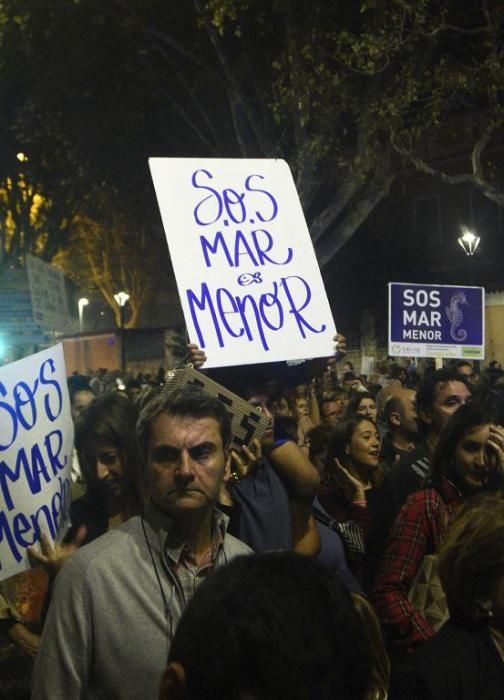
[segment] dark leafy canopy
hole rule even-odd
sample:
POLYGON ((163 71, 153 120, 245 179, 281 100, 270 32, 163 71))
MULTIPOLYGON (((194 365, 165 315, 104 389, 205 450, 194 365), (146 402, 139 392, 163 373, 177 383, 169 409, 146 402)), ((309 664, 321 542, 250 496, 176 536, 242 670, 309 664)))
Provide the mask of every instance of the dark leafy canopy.
MULTIPOLYGON (((493 173, 482 171, 481 151, 503 124, 503 50, 502 34, 504 11, 502 3, 430 0, 349 3, 345 2, 236 2, 232 0, 210 0, 204 25, 225 70, 241 114, 252 115, 248 120, 258 147, 268 155, 285 154, 296 172, 298 188, 311 225, 311 231, 321 264, 327 263, 387 193, 391 182, 407 163, 428 172, 427 144, 438 141, 437 151, 450 132, 473 149, 469 172, 456 180, 445 174, 445 181, 472 183, 502 206, 504 199, 493 173), (266 106, 276 128, 255 114, 266 106), (471 126, 463 130, 465 118, 471 126)), ((203 2, 194 2, 204 17, 203 2)))
POLYGON ((113 2, 109 7, 96 2, 5 2, 2 7, 0 85, 5 104, 2 146, 4 153, 1 165, 3 183, 15 185, 3 188, 10 198, 0 196, 1 216, 8 224, 0 232, 5 262, 15 261, 26 252, 36 253, 61 265, 85 292, 100 291, 117 315, 113 292, 125 288, 130 291, 130 311, 127 325, 136 325, 141 306, 147 302, 161 273, 160 262, 166 245, 161 232, 144 214, 153 208, 146 176, 145 154, 149 150, 141 140, 149 131, 146 115, 155 111, 139 57, 141 44, 135 16, 127 12, 127 3, 113 2), (42 202, 38 218, 30 217, 31 203, 26 196, 27 189, 42 202), (20 164, 17 153, 25 153, 27 158, 20 164))
MULTIPOLYGON (((31 178, 53 204, 55 241, 64 243, 65 217, 76 213, 106 223, 111 207, 147 226, 157 218, 145 161, 148 155, 265 156, 286 158, 293 170, 321 265, 326 265, 386 195, 393 180, 408 166, 429 172, 429 155, 451 136, 465 142, 472 153, 464 178, 502 205, 496 174, 482 164, 481 152, 502 127, 503 44, 502 33, 504 6, 497 0, 398 0, 349 2, 345 0, 189 0, 182 2, 119 0, 8 0, 2 4, 1 89, 6 106, 2 128, 3 168, 17 166, 13 154, 21 149, 30 154, 31 178)), ((443 174, 448 183, 454 173, 443 174)))

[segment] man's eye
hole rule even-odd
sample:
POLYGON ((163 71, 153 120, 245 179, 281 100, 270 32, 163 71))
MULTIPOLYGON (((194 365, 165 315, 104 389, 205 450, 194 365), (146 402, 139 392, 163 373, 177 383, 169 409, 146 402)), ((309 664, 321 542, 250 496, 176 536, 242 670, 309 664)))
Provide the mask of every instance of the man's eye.
POLYGON ((207 445, 200 445, 190 450, 190 454, 193 459, 199 461, 206 459, 211 455, 212 451, 211 446, 207 445))
POLYGON ((167 446, 160 446, 153 449, 151 453, 151 457, 153 461, 158 462, 171 462, 176 461, 179 455, 179 451, 177 449, 167 446))

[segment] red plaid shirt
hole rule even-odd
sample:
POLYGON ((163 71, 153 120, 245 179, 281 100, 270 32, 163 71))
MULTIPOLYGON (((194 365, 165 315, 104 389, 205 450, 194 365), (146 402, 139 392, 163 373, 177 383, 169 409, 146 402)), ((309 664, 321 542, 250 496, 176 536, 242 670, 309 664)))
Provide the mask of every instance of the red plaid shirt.
POLYGON ((462 497, 451 482, 444 478, 439 488, 422 489, 410 495, 400 510, 392 528, 373 592, 373 599, 382 622, 391 638, 401 646, 409 649, 432 636, 435 631, 413 607, 407 598, 424 556, 437 553, 456 510, 462 502, 462 497))

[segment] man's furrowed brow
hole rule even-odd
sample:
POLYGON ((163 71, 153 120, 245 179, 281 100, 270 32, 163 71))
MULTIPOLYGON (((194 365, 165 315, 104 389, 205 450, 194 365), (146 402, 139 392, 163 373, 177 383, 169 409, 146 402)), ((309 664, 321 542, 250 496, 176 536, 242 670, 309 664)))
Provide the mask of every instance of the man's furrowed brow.
MULTIPOLYGON (((153 461, 160 462, 172 462, 178 460, 183 448, 179 448, 168 444, 161 444, 152 448, 150 452, 150 457, 153 461)), ((213 453, 219 447, 213 440, 205 440, 197 444, 187 448, 190 455, 193 459, 196 459, 207 454, 213 453)))
POLYGON ((180 449, 168 444, 160 444, 162 445, 157 445, 150 450, 150 456, 153 461, 161 462, 174 461, 178 459, 180 454, 180 449))

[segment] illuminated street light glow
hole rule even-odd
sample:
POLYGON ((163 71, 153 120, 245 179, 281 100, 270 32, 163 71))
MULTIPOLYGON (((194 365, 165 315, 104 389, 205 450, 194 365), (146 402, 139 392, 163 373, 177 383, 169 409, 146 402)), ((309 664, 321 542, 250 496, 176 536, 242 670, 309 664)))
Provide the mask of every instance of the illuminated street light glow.
POLYGON ((113 295, 116 302, 121 308, 124 307, 128 300, 129 300, 130 296, 127 292, 121 291, 113 295))
POLYGON ((126 348, 125 325, 125 306, 130 297, 128 293, 124 291, 120 291, 113 295, 115 300, 120 308, 120 321, 121 343, 121 370, 123 374, 126 370, 126 348))
POLYGON ((471 256, 475 253, 479 245, 480 241, 480 237, 476 236, 475 234, 465 227, 462 227, 462 235, 457 239, 459 244, 460 244, 467 256, 471 256))
POLYGON ((25 162, 29 160, 28 159, 27 155, 22 152, 20 152, 16 154, 17 159, 21 162, 25 162))
POLYGON ((83 297, 78 299, 79 326, 81 333, 83 329, 83 308, 89 304, 89 300, 87 298, 83 297))

